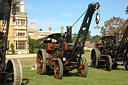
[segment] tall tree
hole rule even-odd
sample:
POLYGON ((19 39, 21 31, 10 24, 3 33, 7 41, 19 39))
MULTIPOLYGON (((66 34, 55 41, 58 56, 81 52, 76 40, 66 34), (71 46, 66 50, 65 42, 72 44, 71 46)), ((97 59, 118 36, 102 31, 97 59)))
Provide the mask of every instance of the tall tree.
POLYGON ((92 37, 91 35, 91 31, 89 31, 87 35, 87 39, 85 40, 90 41, 92 37))
POLYGON ((29 51, 30 53, 34 53, 34 51, 36 48, 39 49, 41 45, 41 43, 39 43, 34 39, 29 38, 28 41, 29 47, 29 51))
POLYGON ((111 18, 111 19, 104 22, 104 26, 101 29, 102 36, 111 35, 114 36, 117 31, 118 33, 124 33, 125 30, 126 28, 126 26, 123 26, 125 22, 125 20, 120 18, 120 17, 113 17, 113 18, 111 18), (123 27, 122 26, 123 26, 123 27))

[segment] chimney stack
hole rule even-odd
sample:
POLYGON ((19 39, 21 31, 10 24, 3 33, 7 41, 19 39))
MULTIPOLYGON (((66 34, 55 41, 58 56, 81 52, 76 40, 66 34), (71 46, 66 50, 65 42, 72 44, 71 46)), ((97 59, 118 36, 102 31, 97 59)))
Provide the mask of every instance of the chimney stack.
POLYGON ((62 25, 61 29, 61 33, 64 33, 64 27, 62 25))
POLYGON ((35 29, 35 23, 31 23, 31 28, 34 29, 35 29))
POLYGON ((49 31, 52 31, 52 27, 49 27, 49 31))
POLYGON ((24 5, 25 7, 24 1, 20 1, 20 12, 25 12, 24 9, 25 9, 24 5))

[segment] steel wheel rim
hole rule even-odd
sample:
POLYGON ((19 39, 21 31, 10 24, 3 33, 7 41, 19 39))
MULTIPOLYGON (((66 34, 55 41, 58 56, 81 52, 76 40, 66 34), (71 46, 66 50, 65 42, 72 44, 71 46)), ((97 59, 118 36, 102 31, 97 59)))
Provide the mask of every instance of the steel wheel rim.
POLYGON ((82 59, 80 62, 80 71, 79 75, 82 77, 85 71, 84 68, 85 70, 84 65, 84 63, 82 59))
POLYGON ((40 75, 42 72, 43 62, 43 58, 39 52, 38 51, 37 58, 37 62, 36 60, 37 67, 37 71, 40 75))
POLYGON ((11 59, 13 60, 9 60, 7 63, 7 67, 6 70, 7 74, 6 77, 7 85, 20 85, 22 81, 22 69, 20 61, 17 59, 11 59))
POLYGON ((60 70, 59 63, 57 62, 55 62, 54 66, 54 70, 55 78, 59 79, 57 78, 59 78, 60 70))

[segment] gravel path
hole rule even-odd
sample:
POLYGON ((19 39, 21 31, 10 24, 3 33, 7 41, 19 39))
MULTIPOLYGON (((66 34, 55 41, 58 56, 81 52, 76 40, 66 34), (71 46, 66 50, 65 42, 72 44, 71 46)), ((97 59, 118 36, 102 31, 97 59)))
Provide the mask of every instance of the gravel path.
POLYGON ((21 54, 19 55, 6 55, 6 58, 23 58, 32 57, 36 57, 37 54, 21 54))

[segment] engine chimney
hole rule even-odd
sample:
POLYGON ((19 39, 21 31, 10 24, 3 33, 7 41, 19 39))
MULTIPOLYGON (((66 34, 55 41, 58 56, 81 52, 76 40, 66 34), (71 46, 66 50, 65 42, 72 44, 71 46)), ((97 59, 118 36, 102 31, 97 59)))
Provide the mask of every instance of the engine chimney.
POLYGON ((67 42, 70 43, 72 42, 72 26, 66 26, 67 30, 67 42))

